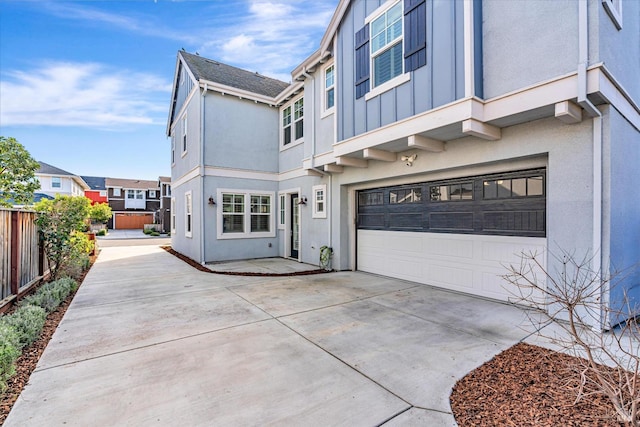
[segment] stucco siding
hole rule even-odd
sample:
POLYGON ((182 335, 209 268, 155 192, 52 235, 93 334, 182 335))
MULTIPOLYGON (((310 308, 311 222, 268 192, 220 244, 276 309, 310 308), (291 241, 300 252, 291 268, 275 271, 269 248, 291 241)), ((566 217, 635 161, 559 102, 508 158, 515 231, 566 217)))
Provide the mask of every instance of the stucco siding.
POLYGON ((272 172, 278 172, 278 139, 279 135, 278 120, 278 109, 262 104, 228 95, 222 95, 216 92, 207 92, 205 99, 205 160, 205 165, 237 169, 248 169, 257 171, 272 172))
POLYGON ((610 199, 605 205, 607 208, 604 213, 608 218, 609 227, 608 232, 609 254, 610 270, 614 276, 611 302, 616 307, 622 305, 624 292, 634 299, 636 304, 640 301, 640 247, 640 198, 639 194, 640 182, 640 132, 634 128, 614 109, 609 107, 605 110, 607 123, 604 128, 604 156, 607 163, 605 171, 608 171, 609 180, 605 182, 605 194, 609 193, 610 199))
POLYGON ((172 196, 176 201, 175 210, 176 217, 175 232, 171 236, 171 244, 173 249, 199 262, 201 261, 200 248, 200 239, 204 237, 200 224, 202 208, 201 202, 202 196, 200 186, 200 179, 197 177, 186 182, 179 186, 172 188, 172 196), (186 237, 185 194, 191 190, 192 198, 192 233, 191 237, 186 237))
POLYGON ((576 71, 578 66, 578 2, 573 0, 535 1, 516 1, 484 0, 482 4, 483 10, 483 44, 484 94, 487 99, 558 76, 576 71))
POLYGON ((299 144, 286 147, 286 148, 281 150, 279 154, 279 164, 280 172, 285 172, 300 168, 302 167, 302 161, 304 157, 305 145, 304 143, 299 143, 299 144))
MULTIPOLYGON (((355 190, 381 186, 478 175, 489 173, 513 171, 547 166, 547 236, 551 247, 560 248, 582 254, 589 253, 592 243, 592 205, 593 201, 592 182, 592 124, 590 120, 574 125, 565 125, 553 117, 503 129, 501 140, 490 142, 471 137, 447 142, 445 151, 440 153, 429 153, 417 151, 418 157, 411 168, 400 162, 382 162, 370 160, 368 168, 345 168, 342 174, 334 175, 333 204, 331 212, 334 217, 334 238, 342 242, 354 215, 352 198, 355 190), (571 227, 566 226, 567 217, 572 219, 571 227)), ((350 242, 343 242, 336 256, 340 268, 346 268, 353 261, 350 257, 350 242)))

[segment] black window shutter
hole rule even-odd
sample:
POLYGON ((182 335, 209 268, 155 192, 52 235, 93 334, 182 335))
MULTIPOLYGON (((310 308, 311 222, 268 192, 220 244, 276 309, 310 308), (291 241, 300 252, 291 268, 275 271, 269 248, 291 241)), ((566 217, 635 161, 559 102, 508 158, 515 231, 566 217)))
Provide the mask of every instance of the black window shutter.
POLYGON ((369 90, 370 71, 369 50, 369 23, 355 34, 355 55, 356 77, 355 81, 356 95, 356 99, 360 98, 366 94, 369 90))
POLYGON ((405 50, 404 54, 405 62, 405 72, 412 71, 426 65, 426 0, 404 0, 404 26, 405 50))

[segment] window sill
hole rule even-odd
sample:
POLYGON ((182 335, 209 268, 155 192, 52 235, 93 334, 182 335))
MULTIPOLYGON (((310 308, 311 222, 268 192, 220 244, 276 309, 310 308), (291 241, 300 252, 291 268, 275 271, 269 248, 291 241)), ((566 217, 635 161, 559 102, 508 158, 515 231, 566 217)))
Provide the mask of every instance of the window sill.
POLYGON ((315 213, 313 214, 312 215, 312 219, 325 219, 327 218, 327 214, 325 213, 315 213))
POLYGON ((276 232, 262 232, 260 233, 227 233, 219 234, 217 237, 218 240, 239 239, 243 239, 266 238, 272 238, 276 236, 276 232))
POLYGON ((368 92, 365 96, 365 101, 367 101, 398 86, 407 82, 411 79, 410 73, 404 73, 374 88, 368 92))
POLYGON ((291 148, 299 145, 303 143, 304 142, 304 138, 300 138, 286 145, 281 145, 280 149, 281 153, 283 151, 285 151, 291 148))
POLYGON ((322 112, 320 116, 321 118, 325 118, 329 116, 334 114, 335 112, 335 106, 322 112))

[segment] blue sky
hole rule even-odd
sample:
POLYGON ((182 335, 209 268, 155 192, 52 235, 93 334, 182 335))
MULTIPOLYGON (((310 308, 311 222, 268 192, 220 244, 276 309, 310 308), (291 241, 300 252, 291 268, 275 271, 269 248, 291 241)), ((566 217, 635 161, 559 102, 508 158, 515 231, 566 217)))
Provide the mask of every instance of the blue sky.
POLYGON ((155 179, 160 175, 170 176, 170 143, 165 133, 177 50, 182 49, 286 81, 290 81, 290 71, 316 49, 339 0, 235 0, 167 1, 163 0, 93 1, 0 0, 0 135, 15 138, 27 148, 33 157, 76 174, 125 178, 155 179))

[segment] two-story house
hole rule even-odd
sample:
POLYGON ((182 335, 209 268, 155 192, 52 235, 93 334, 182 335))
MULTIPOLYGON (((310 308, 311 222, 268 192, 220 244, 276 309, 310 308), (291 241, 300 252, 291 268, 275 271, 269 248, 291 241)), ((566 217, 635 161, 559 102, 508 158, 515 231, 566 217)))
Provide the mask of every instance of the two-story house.
POLYGON ((106 178, 105 185, 107 192, 108 202, 113 212, 113 216, 108 224, 108 228, 115 229, 143 229, 144 224, 156 224, 155 215, 160 206, 160 188, 157 181, 147 180, 106 178))
POLYGON ((59 194, 70 196, 83 196, 85 191, 90 189, 87 183, 79 176, 51 165, 41 161, 39 161, 40 168, 34 173, 40 183, 40 187, 37 191, 37 198, 42 198, 42 194, 51 199, 59 194))
MULTIPOLYGON (((341 0, 316 51, 292 71, 291 85, 182 51, 178 52, 167 133, 171 138, 172 188, 172 248, 200 262, 280 256, 317 265, 321 246, 333 247, 333 268, 360 270, 507 301, 514 291, 499 277, 522 251, 542 253, 542 264, 552 271, 559 266, 553 255, 561 250, 589 259, 595 272, 630 269, 640 261, 640 205, 636 196, 640 181, 640 2, 633 0, 576 0, 533 2, 421 0, 341 0)), ((628 270, 622 283, 602 299, 618 304, 622 291, 640 299, 640 270, 628 270)))
POLYGON ((85 176, 80 176, 87 184, 90 188, 84 192, 85 197, 89 198, 92 204, 103 203, 108 203, 107 192, 105 184, 106 179, 105 177, 85 176))

